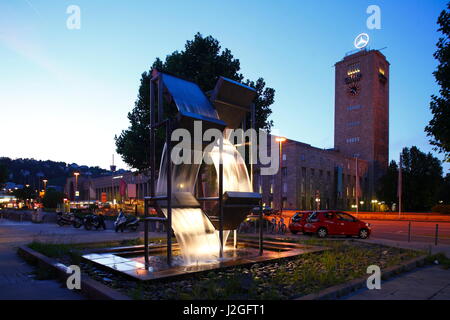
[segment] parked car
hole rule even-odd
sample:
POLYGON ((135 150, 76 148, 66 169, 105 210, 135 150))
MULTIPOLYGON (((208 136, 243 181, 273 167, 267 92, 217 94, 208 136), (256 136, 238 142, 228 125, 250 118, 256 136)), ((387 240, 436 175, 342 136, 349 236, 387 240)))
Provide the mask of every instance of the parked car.
POLYGON ((291 217, 291 222, 289 225, 289 229, 291 233, 296 234, 300 232, 303 232, 304 225, 309 215, 313 213, 312 211, 304 211, 302 212, 296 212, 292 218, 291 217))
POLYGON ((334 235, 357 236, 362 239, 366 239, 370 236, 371 230, 370 224, 362 221, 345 212, 339 211, 316 211, 309 215, 303 228, 303 232, 306 234, 317 234, 318 237, 323 238, 327 237, 329 235, 334 235))

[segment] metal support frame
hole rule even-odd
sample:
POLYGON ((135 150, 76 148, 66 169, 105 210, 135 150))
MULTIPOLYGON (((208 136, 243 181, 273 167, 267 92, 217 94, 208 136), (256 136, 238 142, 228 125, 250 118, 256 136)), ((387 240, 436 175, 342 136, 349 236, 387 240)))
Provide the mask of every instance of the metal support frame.
POLYGON ((166 223, 167 239, 167 263, 170 267, 172 263, 172 210, 171 195, 172 195, 171 176, 172 168, 170 164, 170 154, 171 150, 170 139, 172 131, 170 119, 163 120, 163 86, 161 76, 160 74, 158 77, 150 79, 150 197, 146 197, 144 200, 144 206, 145 214, 144 225, 145 229, 144 234, 145 262, 147 269, 149 266, 149 252, 148 247, 149 243, 148 234, 148 223, 152 220, 158 220, 166 223), (166 126, 166 156, 169 162, 167 174, 167 197, 155 197, 156 183, 156 129, 163 126, 166 126), (167 218, 153 219, 148 215, 149 201, 155 206, 158 199, 162 200, 164 198, 167 200, 167 218), (158 98, 158 123, 156 123, 156 110, 155 103, 156 93, 158 98))
POLYGON ((220 248, 219 257, 222 258, 223 256, 224 243, 223 234, 223 137, 221 137, 219 141, 219 188, 218 192, 219 218, 219 230, 220 248))
POLYGON ((171 126, 171 121, 169 120, 166 126, 166 157, 168 165, 167 168, 167 229, 167 263, 170 267, 172 263, 172 205, 171 201, 172 197, 172 168, 170 160, 171 148, 171 135, 172 131, 171 126))
MULTIPOLYGON (((165 222, 167 233, 167 263, 170 267, 172 263, 172 182, 172 168, 170 164, 171 142, 170 138, 172 131, 171 127, 172 123, 170 119, 163 120, 163 92, 162 75, 150 79, 150 197, 145 197, 144 202, 144 209, 145 213, 144 224, 145 229, 144 236, 145 260, 146 267, 149 268, 149 254, 148 223, 155 220, 165 222), (169 162, 167 170, 167 195, 156 197, 155 193, 156 173, 156 129, 163 126, 166 127, 166 156, 169 162), (167 200, 167 218, 157 218, 149 217, 148 211, 151 204, 156 205, 156 200, 167 200), (156 123, 156 118, 155 114, 156 94, 158 103, 158 123, 156 123)), ((221 138, 219 148, 220 157, 219 158, 219 191, 218 197, 207 197, 197 199, 200 201, 218 201, 219 211, 219 218, 220 258, 222 258, 224 249, 223 224, 224 213, 223 212, 223 138, 221 138)), ((263 255, 263 208, 261 199, 260 203, 259 226, 259 254, 263 255)), ((254 181, 253 177, 254 173, 253 159, 251 150, 249 150, 250 156, 250 176, 252 187, 254 181)), ((255 107, 252 103, 251 110, 251 128, 255 129, 255 107)), ((237 232, 235 231, 234 244, 237 248, 237 232)))

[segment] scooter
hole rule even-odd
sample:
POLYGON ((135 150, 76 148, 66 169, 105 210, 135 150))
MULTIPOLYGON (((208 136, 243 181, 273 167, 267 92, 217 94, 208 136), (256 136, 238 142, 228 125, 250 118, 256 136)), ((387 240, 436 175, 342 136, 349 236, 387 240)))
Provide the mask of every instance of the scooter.
POLYGON ((126 216, 121 210, 115 222, 114 223, 115 228, 115 232, 121 231, 122 232, 126 229, 128 229, 132 231, 136 231, 139 226, 139 218, 132 216, 126 216))
POLYGON ((57 224, 60 226, 68 225, 72 225, 76 228, 80 228, 83 223, 83 219, 77 216, 73 213, 72 212, 66 213, 58 212, 57 215, 57 224))
POLYGON ((97 230, 101 228, 103 228, 103 230, 106 230, 106 226, 105 224, 103 215, 99 214, 88 214, 90 215, 86 215, 83 220, 84 227, 86 230, 90 230, 94 227, 97 230))

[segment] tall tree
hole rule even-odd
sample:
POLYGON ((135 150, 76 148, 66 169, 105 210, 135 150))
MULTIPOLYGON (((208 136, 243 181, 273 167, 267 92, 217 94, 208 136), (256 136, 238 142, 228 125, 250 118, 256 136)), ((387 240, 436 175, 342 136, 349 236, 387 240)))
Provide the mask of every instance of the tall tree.
POLYGON ((450 1, 447 5, 447 10, 442 11, 438 19, 439 30, 442 34, 437 44, 437 50, 434 54, 435 59, 437 59, 439 63, 437 70, 433 73, 437 83, 440 87, 440 96, 433 95, 431 98, 430 107, 433 116, 425 130, 431 138, 430 143, 435 146, 435 149, 440 152, 444 153, 446 161, 450 161, 450 38, 450 1))
MULTIPOLYGON (((440 160, 436 158, 430 153, 427 154, 421 151, 417 147, 413 146, 409 148, 402 149, 402 200, 404 211, 429 211, 440 199, 445 181, 442 175, 443 172, 440 160)), ((387 204, 398 203, 397 193, 398 177, 398 167, 395 161, 391 161, 387 171, 380 181, 380 187, 377 194, 381 200, 385 201, 387 204)))
POLYGON ((398 172, 398 166, 396 162, 392 160, 389 165, 387 170, 384 176, 380 179, 379 188, 377 191, 377 195, 378 199, 382 199, 391 209, 392 204, 397 202, 397 194, 398 172))
MULTIPOLYGON (((188 40, 183 51, 175 51, 166 57, 164 62, 158 58, 154 61, 151 69, 155 68, 163 72, 167 72, 196 82, 204 92, 214 89, 218 77, 222 76, 245 83, 255 88, 258 94, 254 102, 256 111, 256 127, 269 131, 274 123, 268 119, 272 112, 270 106, 274 103, 275 89, 267 87, 263 77, 254 81, 248 80, 244 81, 244 77, 240 72, 240 61, 234 57, 229 49, 222 50, 219 41, 211 36, 204 37, 198 32, 192 40, 188 40)), ((140 171, 146 171, 149 167, 149 124, 150 120, 149 93, 149 79, 151 71, 142 73, 138 96, 133 109, 128 115, 130 126, 119 135, 115 137, 116 150, 127 164, 140 171)), ((159 138, 155 147, 159 155, 162 149, 162 133, 157 133, 159 138)))

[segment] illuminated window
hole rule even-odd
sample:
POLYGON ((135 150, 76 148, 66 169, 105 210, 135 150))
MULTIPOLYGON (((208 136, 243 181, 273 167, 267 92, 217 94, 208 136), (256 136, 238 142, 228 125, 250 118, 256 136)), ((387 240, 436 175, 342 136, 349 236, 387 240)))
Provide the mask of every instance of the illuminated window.
POLYGON ((361 64, 357 63, 349 66, 347 70, 347 75, 352 78, 357 76, 361 71, 360 70, 360 65, 361 64))
POLYGON ((379 69, 379 73, 384 76, 385 76, 385 70, 384 69, 380 67, 379 69))

